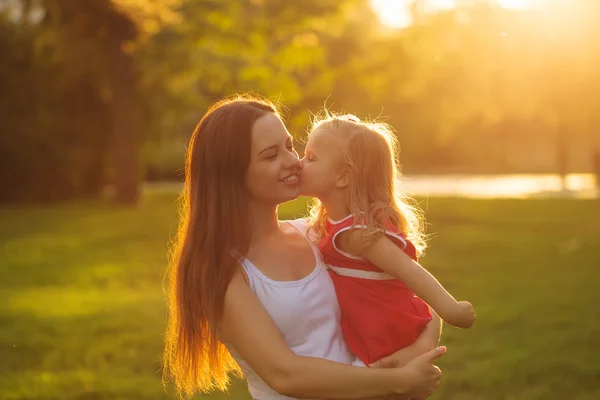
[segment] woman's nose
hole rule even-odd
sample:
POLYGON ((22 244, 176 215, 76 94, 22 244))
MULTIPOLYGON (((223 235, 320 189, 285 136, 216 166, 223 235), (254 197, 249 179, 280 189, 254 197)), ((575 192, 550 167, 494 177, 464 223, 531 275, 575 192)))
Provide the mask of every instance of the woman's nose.
POLYGON ((291 168, 295 168, 300 169, 301 167, 301 162, 297 156, 296 154, 290 153, 286 167, 291 168))

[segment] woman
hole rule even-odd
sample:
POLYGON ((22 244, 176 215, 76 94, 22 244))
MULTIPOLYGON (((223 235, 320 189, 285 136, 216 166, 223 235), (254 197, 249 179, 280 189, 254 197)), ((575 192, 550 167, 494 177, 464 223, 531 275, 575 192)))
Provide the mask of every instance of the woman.
POLYGON ((307 222, 303 220, 280 222, 277 217, 277 205, 299 196, 299 160, 290 136, 273 105, 263 100, 240 97, 216 103, 202 119, 193 134, 188 150, 182 212, 178 238, 171 259, 169 275, 169 321, 166 334, 165 372, 173 378, 177 389, 189 395, 198 390, 226 389, 229 372, 243 372, 247 379, 250 393, 256 399, 306 398, 355 399, 396 393, 418 398, 429 396, 438 385, 441 371, 431 363, 445 352, 445 348, 434 349, 439 337, 439 318, 426 329, 414 346, 382 362, 396 368, 363 368, 350 365, 355 359, 346 346, 341 333, 339 308, 331 279, 324 269, 317 250, 306 239, 307 222), (398 365, 422 353, 404 366, 398 365))

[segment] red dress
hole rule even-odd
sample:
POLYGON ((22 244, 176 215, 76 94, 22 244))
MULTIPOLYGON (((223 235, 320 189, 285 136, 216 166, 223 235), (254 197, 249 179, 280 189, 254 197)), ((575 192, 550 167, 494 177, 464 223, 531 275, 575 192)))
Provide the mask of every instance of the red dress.
MULTIPOLYGON (((427 304, 413 293, 405 284, 382 271, 369 261, 349 254, 339 249, 334 242, 337 234, 350 229, 354 220, 351 215, 340 221, 328 220, 325 237, 319 242, 319 248, 333 280, 341 310, 342 331, 349 347, 355 355, 367 365, 412 344, 432 317, 427 304)), ((417 257, 414 245, 394 227, 390 226, 385 233, 392 240, 408 255, 416 261, 417 257)), ((359 223, 354 228, 362 228, 359 223)))

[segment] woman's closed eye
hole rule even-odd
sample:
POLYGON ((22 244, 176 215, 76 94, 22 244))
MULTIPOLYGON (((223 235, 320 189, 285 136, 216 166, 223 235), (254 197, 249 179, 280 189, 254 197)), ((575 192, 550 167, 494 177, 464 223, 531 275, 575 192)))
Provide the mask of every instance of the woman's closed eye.
MULTIPOLYGON (((275 160, 279 154, 279 151, 275 149, 273 149, 275 150, 271 153, 265 156, 265 159, 268 160, 275 160)), ((294 153, 295 152, 295 148, 292 140, 289 140, 286 144, 286 149, 290 152, 294 153)))

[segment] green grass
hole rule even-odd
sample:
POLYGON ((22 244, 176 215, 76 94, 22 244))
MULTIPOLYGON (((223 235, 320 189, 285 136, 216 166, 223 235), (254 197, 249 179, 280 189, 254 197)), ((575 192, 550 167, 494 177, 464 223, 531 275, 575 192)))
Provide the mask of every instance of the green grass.
MULTIPOLYGON (((165 392, 160 382, 160 363, 166 315, 162 287, 168 242, 176 222, 175 194, 166 192, 147 196, 137 209, 116 208, 97 202, 53 206, 0 208, 0 399, 148 399, 175 398, 171 390, 165 392)), ((484 200, 432 199, 423 203, 433 237, 423 263, 456 297, 474 302, 479 318, 471 330, 445 329, 443 339, 450 351, 439 363, 444 373, 442 384, 433 399, 600 399, 600 312, 600 202, 559 199, 537 200, 484 200)), ((283 205, 279 211, 284 218, 303 212, 303 201, 283 205)), ((243 382, 236 382, 229 393, 235 399, 248 399, 243 382)), ((225 394, 215 393, 208 398, 223 399, 225 394)))

